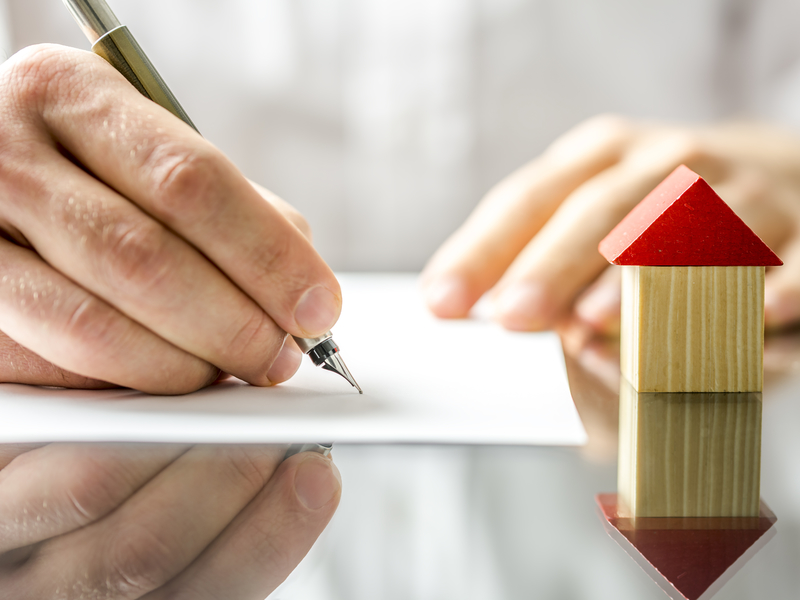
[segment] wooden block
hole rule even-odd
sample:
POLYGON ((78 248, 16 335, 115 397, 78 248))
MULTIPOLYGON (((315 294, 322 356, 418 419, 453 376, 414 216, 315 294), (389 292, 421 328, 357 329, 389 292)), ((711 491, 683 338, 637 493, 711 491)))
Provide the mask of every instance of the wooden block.
POLYGON ((621 388, 618 471, 618 495, 633 517, 752 517, 758 515, 760 491, 761 395, 756 393, 639 393, 623 380, 621 388))
POLYGON ((653 267, 624 266, 622 281, 621 332, 621 367, 624 377, 640 392, 730 392, 761 391, 763 372, 764 267, 653 267))
POLYGON ((600 243, 599 251, 610 263, 620 265, 673 266, 777 266, 783 263, 712 189, 703 179, 682 164, 638 204, 600 243))

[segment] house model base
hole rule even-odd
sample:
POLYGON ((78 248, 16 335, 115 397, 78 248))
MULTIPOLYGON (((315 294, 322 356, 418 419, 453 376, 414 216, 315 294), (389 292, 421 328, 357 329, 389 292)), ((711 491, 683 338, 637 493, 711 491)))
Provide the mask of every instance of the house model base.
POLYGON ((631 517, 757 517, 759 509, 762 399, 760 393, 638 393, 623 379, 620 394, 620 418, 618 472, 618 498, 631 517))
POLYGON ((756 392, 762 389, 764 286, 765 267, 759 266, 738 267, 734 266, 674 267, 622 266, 621 345, 621 367, 624 377, 640 392, 756 392))

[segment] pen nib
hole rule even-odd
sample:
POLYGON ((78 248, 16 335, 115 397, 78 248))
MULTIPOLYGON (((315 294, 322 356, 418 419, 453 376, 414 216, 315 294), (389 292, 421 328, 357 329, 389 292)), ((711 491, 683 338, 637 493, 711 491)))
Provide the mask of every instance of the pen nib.
POLYGON ((320 366, 324 369, 338 374, 347 380, 351 385, 357 389, 360 394, 364 393, 353 377, 346 365, 337 352, 334 354, 326 358, 320 366))

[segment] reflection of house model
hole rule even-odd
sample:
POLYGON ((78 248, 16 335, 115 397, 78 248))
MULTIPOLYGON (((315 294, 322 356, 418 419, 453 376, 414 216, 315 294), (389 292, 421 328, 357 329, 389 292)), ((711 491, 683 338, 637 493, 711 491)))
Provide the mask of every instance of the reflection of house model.
POLYGON ((731 392, 760 391, 762 387, 763 355, 764 285, 765 266, 781 265, 781 261, 717 195, 703 179, 684 166, 680 166, 658 186, 618 224, 599 245, 600 253, 612 263, 623 266, 621 333, 621 370, 638 392, 731 392))

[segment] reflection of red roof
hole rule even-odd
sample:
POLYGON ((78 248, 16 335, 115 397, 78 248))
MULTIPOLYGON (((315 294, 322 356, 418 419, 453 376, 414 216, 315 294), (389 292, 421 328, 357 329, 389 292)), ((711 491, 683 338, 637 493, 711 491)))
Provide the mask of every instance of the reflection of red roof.
POLYGON ((600 242, 599 251, 611 263, 621 265, 657 266, 774 266, 784 264, 722 200, 700 176, 681 165, 652 191, 600 242))

